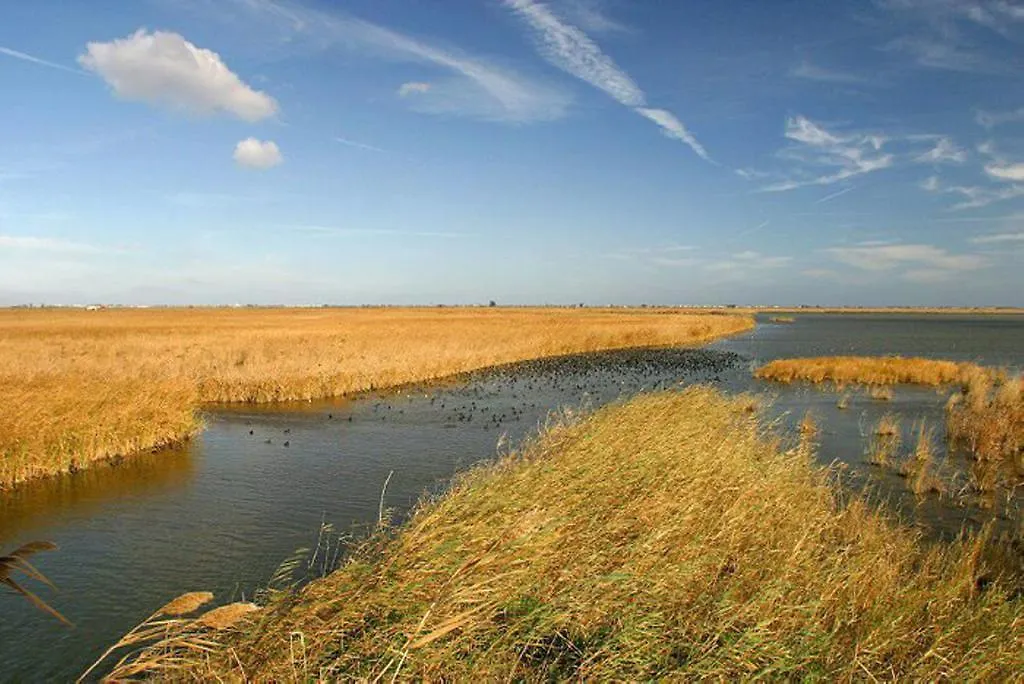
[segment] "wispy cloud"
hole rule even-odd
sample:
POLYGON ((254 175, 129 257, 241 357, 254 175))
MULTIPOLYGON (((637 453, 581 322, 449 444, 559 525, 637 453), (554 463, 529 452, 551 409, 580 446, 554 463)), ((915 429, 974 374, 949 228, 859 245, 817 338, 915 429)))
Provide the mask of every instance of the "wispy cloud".
POLYGON ((886 50, 902 52, 910 56, 919 65, 927 68, 968 73, 992 73, 1007 72, 1007 64, 957 44, 923 36, 907 36, 892 41, 886 46, 886 50))
POLYGON ((887 168, 893 164, 894 155, 880 152, 888 140, 883 136, 868 134, 843 134, 833 133, 816 123, 803 116, 796 116, 786 121, 785 137, 798 144, 797 148, 789 150, 789 156, 808 166, 826 170, 826 173, 809 176, 805 171, 800 177, 791 178, 762 187, 764 192, 780 192, 813 185, 828 185, 861 175, 887 168), (807 155, 804 150, 809 150, 811 154, 807 155))
POLYGON ((703 159, 711 161, 707 151, 675 115, 664 109, 649 107, 645 94, 629 75, 615 64, 587 34, 580 29, 561 20, 545 5, 534 0, 503 0, 506 4, 533 29, 541 53, 551 64, 603 92, 618 102, 658 125, 667 136, 687 144, 703 159))
POLYGON ((565 115, 572 98, 565 90, 539 80, 530 78, 453 48, 442 48, 373 23, 337 12, 315 10, 284 0, 232 0, 233 6, 276 30, 284 43, 308 44, 320 48, 341 48, 379 59, 430 65, 440 70, 442 76, 431 80, 430 87, 409 98, 410 105, 418 111, 431 114, 463 116, 498 122, 525 123, 557 119, 565 115))
POLYGON ((937 280, 958 272, 977 270, 987 266, 987 261, 983 256, 976 254, 956 254, 935 246, 926 244, 885 244, 865 243, 860 245, 829 248, 824 251, 837 261, 860 270, 874 272, 901 271, 904 278, 912 280, 937 280))
POLYGON ((993 244, 1016 243, 1024 243, 1024 231, 1019 232, 994 234, 974 237, 970 239, 970 242, 976 244, 993 244))
POLYGON ((427 82, 407 82, 400 85, 397 92, 399 96, 404 97, 416 94, 423 94, 429 92, 432 86, 427 82))
POLYGON ((0 248, 30 251, 75 254, 97 254, 114 251, 114 250, 93 245, 55 238, 28 236, 22 236, 0 235, 0 248))
POLYGON ((916 162, 937 164, 946 163, 962 163, 966 161, 968 157, 967 151, 959 147, 949 137, 940 137, 933 148, 915 158, 916 162))
POLYGON ((731 255, 727 258, 710 261, 704 265, 704 269, 710 273, 728 276, 746 275, 756 271, 764 271, 777 269, 789 265, 793 260, 791 256, 773 255, 767 255, 751 250, 746 250, 731 255))
POLYGON ((22 52, 5 47, 0 46, 0 54, 31 63, 63 71, 80 75, 87 75, 87 72, 58 63, 47 60, 22 52))
POLYGON ((990 128, 1009 123, 1024 121, 1024 107, 1015 110, 994 112, 992 111, 980 110, 976 112, 975 119, 978 124, 986 128, 990 128))
POLYGON ((921 67, 971 73, 1015 74, 1019 67, 1003 57, 990 56, 982 47, 990 45, 991 41, 973 41, 978 26, 990 30, 1008 38, 1019 37, 1018 27, 1024 16, 1024 7, 1006 0, 876 0, 876 4, 897 14, 902 18, 917 23, 913 31, 890 42, 885 49, 901 52, 909 56, 921 67))
POLYGON ((1007 163, 997 164, 989 164, 985 166, 985 172, 990 176, 995 179, 1003 181, 1024 182, 1024 163, 1007 163))
POLYGON ((332 139, 338 143, 354 148, 377 152, 384 153, 388 151, 382 148, 340 137, 336 137, 332 139))
POLYGON ((605 10, 606 0, 558 0, 558 5, 570 19, 585 30, 595 33, 630 32, 629 28, 624 24, 609 17, 605 10))
POLYGON ((864 85, 872 83, 869 79, 847 72, 822 67, 805 60, 792 68, 789 73, 791 77, 810 81, 854 85, 864 85))
POLYGON ((856 186, 851 186, 829 194, 817 200, 814 204, 821 204, 829 202, 852 191, 856 189, 856 186))

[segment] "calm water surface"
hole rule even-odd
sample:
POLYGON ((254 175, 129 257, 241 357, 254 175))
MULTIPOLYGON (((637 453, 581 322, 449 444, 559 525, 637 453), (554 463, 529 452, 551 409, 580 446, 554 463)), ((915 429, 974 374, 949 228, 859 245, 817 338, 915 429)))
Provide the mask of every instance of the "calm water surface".
POLYGON ((835 395, 803 387, 781 388, 752 381, 749 369, 772 358, 809 355, 898 353, 976 361, 991 365, 1024 368, 1024 317, 944 317, 798 315, 796 324, 762 324, 753 333, 714 344, 706 350, 648 350, 585 355, 498 369, 441 385, 352 400, 223 409, 209 413, 207 431, 185 447, 125 460, 119 467, 100 468, 22 488, 0 500, 0 549, 39 538, 58 542, 61 551, 39 556, 39 566, 61 589, 42 594, 77 625, 68 631, 12 595, 0 592, 0 681, 66 680, 81 671, 109 644, 168 600, 187 590, 210 589, 223 601, 250 595, 266 582, 280 562, 298 548, 314 545, 322 520, 342 529, 362 529, 376 521, 382 485, 393 470, 384 503, 400 517, 426 491, 438 491, 454 472, 495 454, 500 437, 513 444, 535 431, 551 410, 561 407, 593 407, 644 391, 703 381, 734 391, 754 388, 774 395, 774 410, 792 423, 810 409, 822 426, 821 460, 847 462, 852 481, 890 488, 908 517, 948 530, 983 518, 983 513, 903 496, 901 481, 864 465, 864 434, 885 410, 941 425, 942 397, 930 390, 901 389, 888 404, 853 393, 848 410, 838 410, 835 395))

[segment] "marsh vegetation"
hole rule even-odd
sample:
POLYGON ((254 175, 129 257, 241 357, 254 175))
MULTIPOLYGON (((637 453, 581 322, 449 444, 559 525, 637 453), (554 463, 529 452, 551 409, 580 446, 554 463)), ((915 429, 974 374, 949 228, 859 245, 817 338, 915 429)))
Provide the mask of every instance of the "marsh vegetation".
POLYGON ((701 343, 751 328, 754 320, 747 316, 700 314, 653 310, 505 309, 173 309, 165 310, 42 310, 0 311, 0 390, 6 405, 0 416, 0 490, 32 478, 85 468, 94 462, 158 447, 189 437, 202 427, 198 408, 212 402, 266 402, 331 397, 432 379, 513 361, 580 352, 631 347, 701 343))

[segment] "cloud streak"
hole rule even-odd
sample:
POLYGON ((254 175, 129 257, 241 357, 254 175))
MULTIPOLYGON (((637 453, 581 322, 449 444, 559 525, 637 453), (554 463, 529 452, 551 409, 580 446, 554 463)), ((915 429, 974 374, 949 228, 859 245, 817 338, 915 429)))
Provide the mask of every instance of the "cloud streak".
POLYGON ((701 158, 712 161, 706 150, 679 119, 669 111, 648 106, 646 95, 628 74, 616 65, 587 34, 580 29, 561 20, 545 5, 534 0, 504 0, 504 4, 527 23, 533 30, 540 54, 551 64, 595 88, 659 126, 666 136, 686 144, 701 158))
POLYGON ((791 178, 761 187, 762 192, 781 192, 809 186, 827 185, 890 167, 894 161, 894 155, 880 152, 887 140, 884 136, 862 134, 858 135, 843 135, 833 133, 802 115, 787 119, 785 137, 799 145, 789 155, 807 163, 833 171, 809 177, 791 178), (806 155, 805 150, 810 150, 810 156, 806 155))
POLYGON ((1024 231, 1021 232, 994 234, 974 237, 969 241, 974 244, 997 244, 1020 243, 1024 243, 1024 231))
POLYGON ((920 280, 938 279, 939 273, 947 273, 977 270, 987 266, 987 261, 979 254, 953 254, 944 249, 926 244, 862 244, 857 246, 828 248, 825 252, 841 263, 863 271, 878 272, 892 271, 904 267, 910 268, 903 276, 920 280))
POLYGON ((87 75, 87 72, 44 59, 6 47, 0 46, 0 54, 27 62, 43 66, 50 68, 80 75, 87 75))
POLYGON ((441 48, 370 22, 342 14, 309 9, 293 3, 270 0, 233 0, 234 6, 276 31, 282 43, 304 43, 320 48, 344 48, 360 54, 386 60, 431 65, 446 73, 448 78, 432 79, 428 88, 406 93, 411 106, 418 111, 431 114, 463 116, 497 122, 524 123, 553 120, 564 116, 572 98, 563 90, 490 63, 486 60, 454 49, 441 48))

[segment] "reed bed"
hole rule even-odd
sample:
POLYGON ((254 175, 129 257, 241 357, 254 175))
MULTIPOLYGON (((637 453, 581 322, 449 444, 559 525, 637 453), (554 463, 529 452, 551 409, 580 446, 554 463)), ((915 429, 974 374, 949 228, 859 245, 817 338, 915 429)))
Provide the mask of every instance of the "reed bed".
POLYGON ((822 383, 833 383, 837 385, 887 385, 908 383, 936 386, 954 384, 966 384, 974 375, 991 373, 976 364, 910 357, 890 356, 878 357, 835 356, 775 360, 757 369, 755 373, 756 378, 785 383, 801 382, 822 383))
POLYGON ((954 444, 962 447, 975 459, 974 480, 983 491, 989 491, 1001 484, 1014 486, 1024 479, 1024 377, 1011 378, 1003 382, 995 382, 983 375, 976 375, 965 387, 961 393, 952 395, 947 405, 947 437, 954 444))
POLYGON ((965 538, 948 546, 928 546, 910 529, 896 526, 860 500, 840 497, 830 471, 815 465, 808 439, 790 447, 768 432, 746 398, 729 399, 711 389, 700 387, 646 396, 600 410, 587 420, 556 426, 525 450, 463 475, 445 496, 424 504, 402 530, 367 541, 338 571, 296 593, 284 593, 229 634, 203 632, 203 650, 176 645, 172 634, 121 665, 111 677, 144 674, 165 679, 202 681, 475 680, 823 679, 1008 680, 1024 673, 1024 602, 1005 578, 987 564, 984 539, 965 538))
POLYGON ((95 462, 182 440, 200 429, 197 409, 206 402, 263 402, 323 398, 429 380, 494 365, 547 356, 629 347, 696 344, 752 328, 752 316, 686 313, 672 310, 470 309, 432 309, 320 309, 0 310, 0 396, 5 397, 0 419, 0 490, 32 478, 83 468, 95 462))

